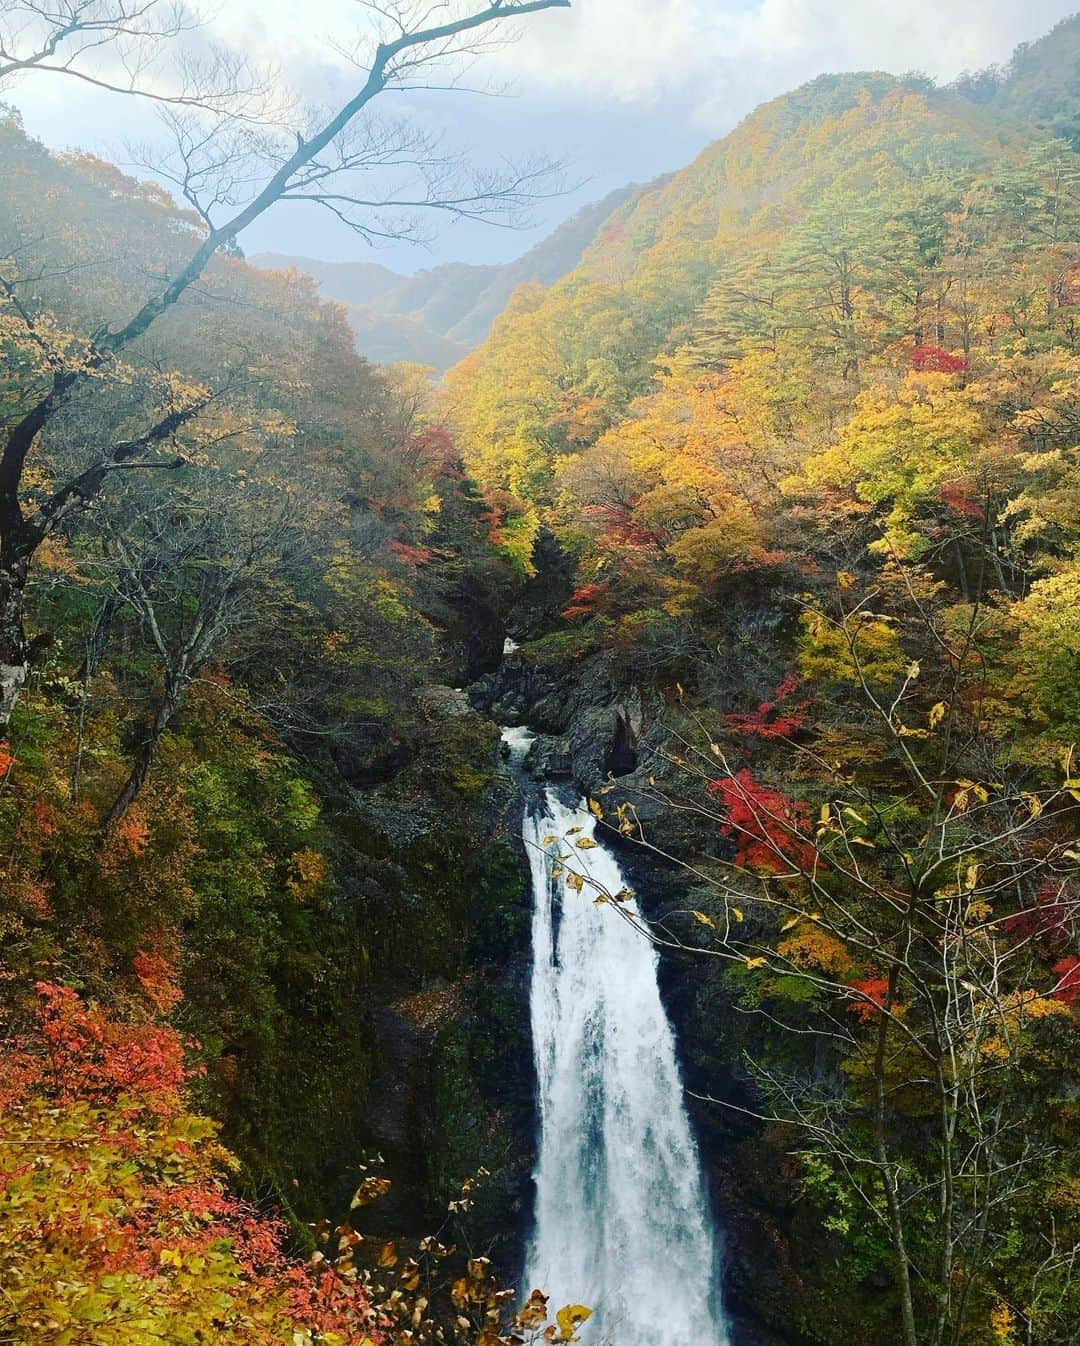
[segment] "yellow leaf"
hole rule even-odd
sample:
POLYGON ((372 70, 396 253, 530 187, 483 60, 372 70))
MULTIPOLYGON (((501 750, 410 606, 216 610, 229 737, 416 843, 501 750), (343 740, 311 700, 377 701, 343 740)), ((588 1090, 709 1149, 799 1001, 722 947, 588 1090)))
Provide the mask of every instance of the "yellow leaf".
POLYGON ((836 579, 838 587, 842 590, 848 590, 855 586, 857 577, 854 573, 846 570, 841 570, 837 572, 836 579))
POLYGON ((745 963, 746 968, 750 970, 757 969, 766 965, 767 959, 763 956, 751 957, 746 958, 745 963))
POLYGON ((576 844, 577 849, 590 849, 597 848, 597 844, 592 838, 586 837, 582 837, 576 844))
POLYGON ((556 1319, 563 1341, 571 1341, 574 1337, 575 1330, 592 1315, 592 1310, 579 1304, 565 1306, 556 1312, 556 1319))
POLYGON ((706 914, 694 909, 691 913, 696 921, 711 928, 715 928, 715 923, 713 919, 706 914))
POLYGON ((582 876, 576 872, 570 871, 566 873, 565 880, 567 887, 578 893, 582 892, 584 884, 584 880, 582 876))
POLYGON ((931 729, 935 728, 941 723, 945 716, 947 708, 945 702, 937 702, 931 709, 928 716, 929 725, 931 729))
POLYGON ((1063 784, 1063 788, 1068 791, 1073 798, 1080 801, 1080 778, 1067 778, 1063 784))
POLYGON ((601 805, 595 800, 591 798, 588 801, 588 806, 591 813, 599 820, 603 820, 603 811, 601 805))
POLYGON ((800 916, 792 916, 780 926, 780 933, 785 933, 795 927, 799 922, 801 918, 800 916))
POLYGON ((1023 798, 1027 805, 1030 816, 1034 819, 1040 817, 1043 811, 1043 805, 1036 795, 1032 794, 1023 794, 1023 798))
POLYGON ((541 845, 544 847, 556 843, 558 839, 557 835, 553 834, 545 835, 541 840, 541 845))
POLYGON ((744 915, 740 908, 733 906, 729 908, 731 917, 738 923, 742 923, 744 919, 744 915))
POLYGON ((906 670, 906 676, 910 681, 918 678, 921 671, 919 662, 917 660, 910 663, 906 670))

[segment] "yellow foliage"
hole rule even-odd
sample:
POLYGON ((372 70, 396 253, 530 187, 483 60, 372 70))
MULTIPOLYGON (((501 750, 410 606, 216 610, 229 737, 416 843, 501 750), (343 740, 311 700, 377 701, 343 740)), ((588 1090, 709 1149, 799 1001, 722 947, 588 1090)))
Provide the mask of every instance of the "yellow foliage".
POLYGON ((890 685, 901 678, 907 665, 895 626, 886 618, 869 611, 861 611, 842 623, 833 622, 820 610, 811 609, 802 617, 803 635, 800 645, 799 666, 805 677, 826 682, 858 683, 862 678, 871 686, 890 685))
POLYGON ((811 484, 850 487, 866 504, 891 506, 886 518, 886 544, 900 555, 916 555, 923 544, 910 525, 921 502, 936 495, 944 484, 965 479, 976 468, 978 451, 987 443, 989 428, 977 389, 960 386, 955 375, 911 372, 896 393, 876 387, 860 395, 854 413, 832 446, 816 455, 805 466, 805 480, 811 484))
POLYGON ((990 1318, 991 1329, 995 1340, 1006 1346, 1014 1341, 1014 1329, 1016 1322, 1016 1317, 1013 1311, 1003 1302, 999 1302, 991 1311, 990 1318))
POLYGON ((803 968, 813 969, 841 977, 852 969, 852 960, 841 942, 821 929, 817 924, 799 929, 776 947, 778 955, 803 968))
POLYGON ((290 874, 286 881, 287 890, 299 901, 305 900, 315 895, 326 882, 329 876, 329 867, 323 853, 311 848, 302 848, 293 854, 290 861, 290 874))

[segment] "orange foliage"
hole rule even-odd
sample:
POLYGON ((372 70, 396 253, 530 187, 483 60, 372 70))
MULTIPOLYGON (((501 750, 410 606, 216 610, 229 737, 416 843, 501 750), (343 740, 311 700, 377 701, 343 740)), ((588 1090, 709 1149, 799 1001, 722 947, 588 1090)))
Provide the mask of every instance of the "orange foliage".
POLYGON ((821 972, 842 976, 851 969, 851 958, 843 944, 816 925, 801 928, 777 946, 777 954, 800 967, 816 969, 821 972))

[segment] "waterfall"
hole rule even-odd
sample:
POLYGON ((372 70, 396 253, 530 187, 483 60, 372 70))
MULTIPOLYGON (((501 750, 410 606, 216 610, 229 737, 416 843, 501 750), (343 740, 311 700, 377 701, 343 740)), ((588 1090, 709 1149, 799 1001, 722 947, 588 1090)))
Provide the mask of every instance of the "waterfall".
MULTIPOLYGON (((595 890, 577 893, 551 872, 559 846, 543 839, 580 828, 560 849, 574 848, 574 867, 614 894, 625 886, 617 861, 601 842, 586 850, 575 847, 582 837, 593 838, 596 821, 584 807, 567 808, 549 791, 527 812, 522 831, 531 863, 534 896, 531 1018, 541 1106, 534 1235, 527 1259, 527 1291, 536 1286, 549 1295, 552 1307, 575 1301, 595 1310, 581 1337, 591 1346, 728 1346, 717 1287, 717 1254, 698 1155, 686 1112, 673 1034, 659 995, 656 953, 646 938, 608 904, 594 903, 595 890)), ((505 735, 512 758, 524 754, 530 740, 526 731, 512 730, 505 735)))

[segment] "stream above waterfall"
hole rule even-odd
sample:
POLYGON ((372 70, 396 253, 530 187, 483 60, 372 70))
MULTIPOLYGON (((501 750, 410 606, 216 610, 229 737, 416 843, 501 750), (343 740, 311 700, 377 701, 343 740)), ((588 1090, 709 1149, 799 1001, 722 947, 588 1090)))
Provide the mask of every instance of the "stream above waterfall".
MULTIPOLYGON (((594 1313, 580 1335, 589 1346, 726 1346, 728 1339, 719 1293, 717 1246, 697 1149, 686 1110, 674 1036, 659 993, 656 952, 645 936, 611 904, 594 902, 596 891, 615 893, 626 887, 617 859, 595 835, 596 821, 583 800, 569 806, 550 788, 527 802, 522 831, 531 871, 533 898, 530 1014, 539 1099, 539 1135, 533 1231, 526 1258, 526 1291, 539 1286, 555 1305, 585 1303, 594 1313), (559 873, 557 859, 573 850, 572 868, 598 886, 576 893, 559 873)), ((513 727, 502 734, 512 763, 520 767, 533 739, 527 730, 513 727)), ((632 899, 622 907, 629 916, 638 912, 632 899)))

